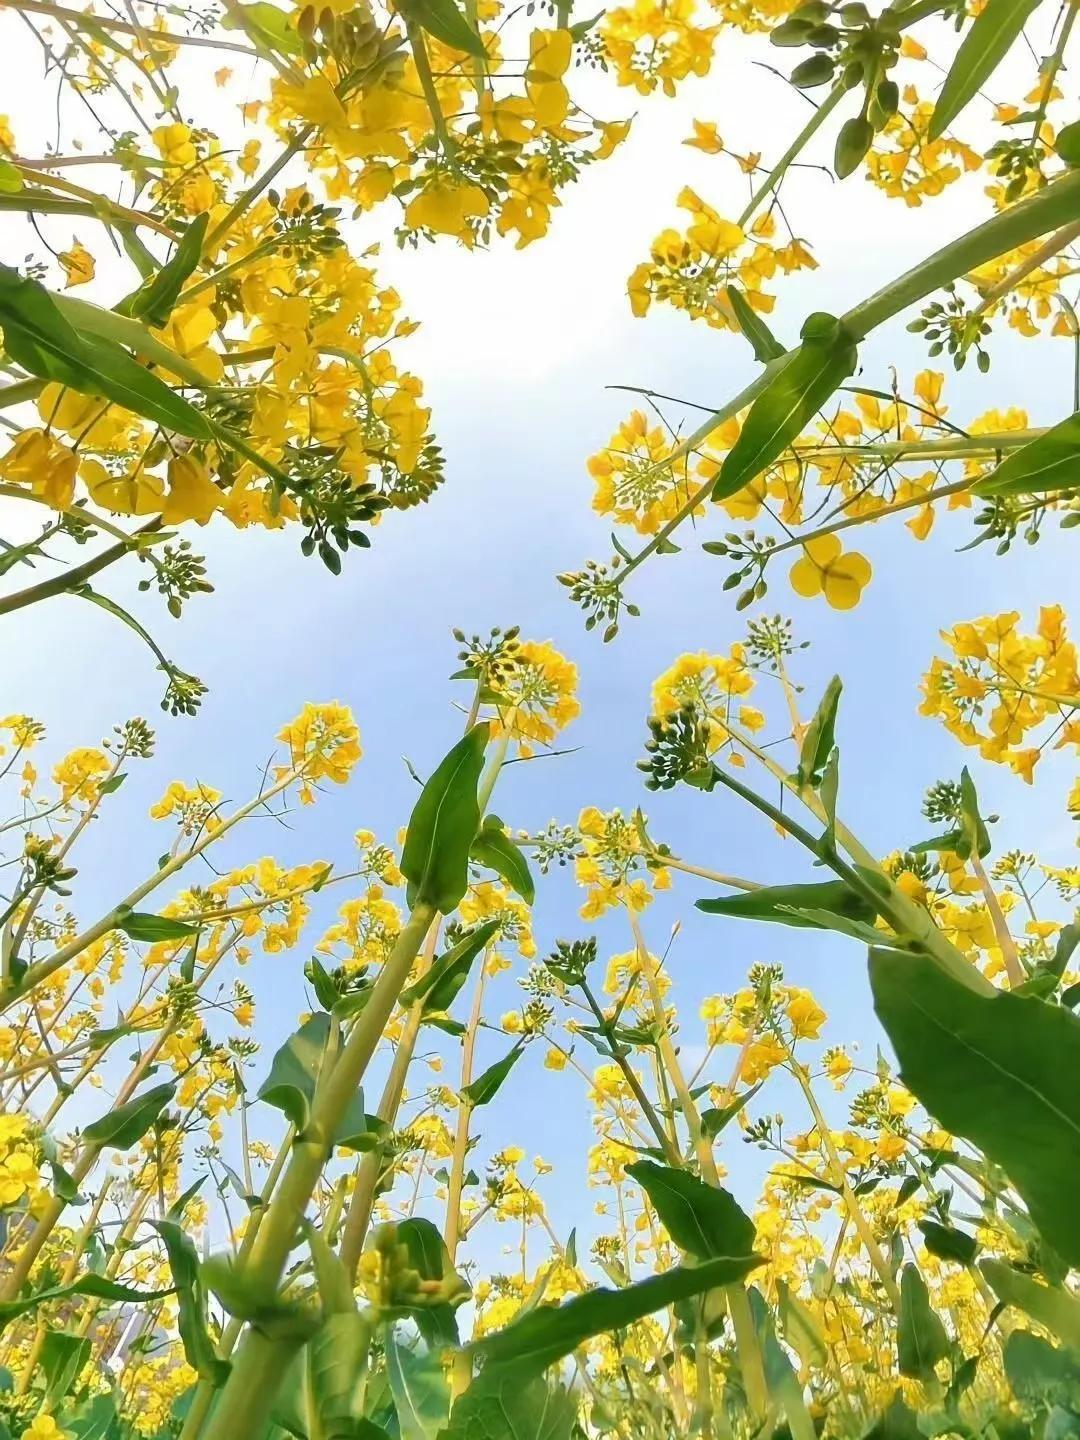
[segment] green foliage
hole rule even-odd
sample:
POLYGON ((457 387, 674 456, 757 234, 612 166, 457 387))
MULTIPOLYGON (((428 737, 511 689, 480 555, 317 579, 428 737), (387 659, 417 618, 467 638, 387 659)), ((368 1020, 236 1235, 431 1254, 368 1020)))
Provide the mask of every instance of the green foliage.
POLYGON ((120 913, 115 926, 132 940, 150 943, 179 939, 198 934, 199 926, 177 919, 144 912, 127 911, 120 913))
POLYGON ((150 1222, 161 1237, 168 1257, 178 1303, 178 1328, 186 1360, 201 1378, 220 1386, 229 1372, 228 1363, 218 1358, 215 1345, 207 1324, 207 1295, 202 1280, 199 1258, 193 1242, 175 1220, 155 1220, 150 1222))
POLYGON ((205 213, 194 217, 176 247, 172 258, 145 283, 117 307, 118 313, 142 320, 155 328, 165 327, 178 300, 184 284, 198 266, 210 216, 205 213))
POLYGON ((107 1147, 124 1151, 135 1145, 148 1131, 175 1096, 177 1085, 173 1082, 167 1082, 153 1087, 112 1110, 83 1128, 82 1136, 86 1143, 102 1149, 107 1147))
POLYGON ((444 1426, 448 1417, 450 1395, 440 1362, 434 1354, 413 1351, 398 1342, 392 1333, 388 1333, 386 1339, 387 1372, 392 1393, 401 1440, 434 1440, 444 1426))
POLYGON ((626 1326, 667 1305, 737 1281, 763 1262, 759 1256, 748 1254, 741 1257, 716 1259, 694 1266, 681 1266, 618 1290, 598 1287, 557 1307, 541 1306, 508 1326, 475 1342, 470 1349, 490 1366, 514 1365, 524 1372, 539 1373, 595 1335, 626 1326))
POLYGON ((950 1344, 944 1325, 931 1306, 926 1284, 916 1266, 909 1264, 902 1269, 900 1285, 901 1304, 898 1319, 898 1367, 902 1375, 926 1381, 934 1376, 936 1365, 949 1354, 950 1344))
POLYGON ((762 887, 745 893, 702 899, 695 902, 697 908, 707 913, 774 922, 799 928, 829 929, 840 928, 836 921, 870 922, 876 914, 875 907, 841 880, 812 883, 762 887))
POLYGON ((406 17, 412 19, 440 42, 484 60, 486 52, 478 33, 461 12, 453 0, 408 0, 402 12, 406 17))
MULTIPOLYGON (((293 1124, 298 1134, 303 1134, 308 1124, 320 1074, 324 1067, 332 1064, 340 1048, 339 1040, 331 1051, 331 1040, 335 1032, 331 1016, 319 1011, 303 1023, 275 1053, 268 1076, 257 1092, 258 1098, 282 1111, 293 1124)), ((365 1148, 370 1142, 369 1122, 365 1113, 363 1091, 357 1090, 333 1137, 333 1145, 354 1149, 365 1148)))
POLYGON ((496 1095, 523 1052, 523 1042, 519 1041, 504 1057, 490 1066, 468 1085, 461 1088, 461 1099, 473 1108, 488 1104, 496 1095))
POLYGON ((1021 33, 1025 24, 1037 7, 1039 0, 989 0, 974 20, 954 60, 936 102, 928 133, 931 140, 939 138, 989 79, 1021 33))
POLYGON ((448 753, 427 782, 412 813, 401 858, 401 869, 408 882, 407 902, 411 909, 426 903, 445 915, 453 912, 467 889, 469 853, 480 823, 477 790, 490 731, 488 723, 476 724, 448 753))
POLYGON ((471 857, 480 864, 495 871, 530 906, 535 898, 535 884, 527 860, 518 846, 510 839, 498 817, 489 815, 485 819, 471 847, 471 857))
POLYGON ((0 265, 0 324, 7 353, 30 374, 118 404, 178 434, 207 441, 213 435, 206 418, 173 389, 139 364, 119 343, 77 331, 64 316, 47 290, 36 281, 23 277, 9 267, 0 265))
POLYGON ((450 949, 437 958, 425 974, 412 986, 402 991, 399 1001, 405 1008, 423 1000, 425 1012, 447 1012, 466 981, 476 958, 494 937, 499 928, 498 919, 485 922, 469 932, 450 949))
POLYGON ((0 1331, 12 1321, 48 1302, 73 1296, 87 1296, 114 1303, 140 1304, 163 1298, 173 1293, 171 1289, 147 1291, 123 1284, 94 1273, 89 1273, 68 1284, 50 1286, 14 1300, 0 1301, 0 1331))
POLYGON ((1075 1224, 1075 1197, 1080 1181, 1080 1094, 1071 1079, 1080 1064, 1080 1021, 1066 1009, 1035 999, 1002 992, 988 996, 974 992, 927 957, 880 949, 871 951, 870 970, 875 1009, 895 1049, 903 1081, 947 1130, 968 1140, 1003 1167, 1023 1197, 1045 1239, 1070 1263, 1080 1263, 1080 1235, 1075 1224))
POLYGON ((992 498, 1074 491, 1080 486, 1080 411, 1051 427, 1043 434, 1010 454, 996 468, 973 487, 975 494, 992 498))
POLYGON ((778 366, 753 404, 736 442, 724 460, 712 492, 712 500, 718 501, 735 494, 778 458, 840 385, 854 370, 857 358, 856 342, 840 321, 822 312, 809 316, 802 329, 802 345, 774 363, 778 366))
POLYGON ((439 1433, 439 1440, 570 1440, 577 1413, 575 1398, 563 1386, 550 1387, 541 1376, 518 1372, 512 1367, 494 1367, 483 1372, 454 1404, 448 1425, 439 1433))
POLYGON ((663 1225, 679 1247, 701 1260, 751 1256, 756 1233, 753 1223, 727 1190, 707 1184, 686 1171, 644 1160, 627 1166, 627 1171, 645 1190, 663 1225))

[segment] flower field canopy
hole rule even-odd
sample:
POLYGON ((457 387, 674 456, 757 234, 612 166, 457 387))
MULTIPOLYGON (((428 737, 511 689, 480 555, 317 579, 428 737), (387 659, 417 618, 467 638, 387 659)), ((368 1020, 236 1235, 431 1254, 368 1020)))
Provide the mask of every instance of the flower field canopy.
MULTIPOLYGON (((1069 593, 1078 450, 1076 4, 1012 0, 861 3, 647 0, 595 14, 476 0, 295 7, 19 2, 0 7, 61 101, 0 127, 0 213, 23 239, 0 267, 0 502, 15 527, 0 554, 1 610, 30 693, 0 706, 0 1440, 529 1440, 933 1436, 1042 1440, 1080 1434, 1078 787, 1080 680, 1069 593), (409 276, 486 264, 483 252, 550 246, 603 173, 630 176, 637 129, 689 94, 680 228, 651 224, 624 296, 643 336, 677 324, 671 352, 639 342, 652 371, 587 475, 616 559, 559 576, 606 648, 580 635, 564 594, 529 577, 571 527, 575 497, 538 460, 578 398, 579 341, 559 384, 530 386, 509 463, 496 447, 503 387, 469 386, 461 414, 444 416, 409 368, 409 276), (793 130, 733 139, 710 98, 729 63, 788 94, 793 130), (117 658, 133 637, 154 652, 171 717, 98 725, 98 709, 146 696, 155 678, 117 658), (162 602, 214 686, 207 688, 160 647, 154 607, 162 602), (455 608, 489 609, 494 594, 523 624, 443 633, 455 608), (863 215, 900 217, 864 266, 849 242, 863 215), (810 228, 835 204, 848 218, 831 246, 810 228), (780 576, 796 619, 770 613, 780 576), (441 450, 443 419, 470 444, 441 450), (41 636, 79 651, 57 664, 41 636)), ((478 278, 439 346, 467 376, 500 307, 478 278)), ((569 251, 595 289, 611 282, 611 257, 585 226, 569 251)))

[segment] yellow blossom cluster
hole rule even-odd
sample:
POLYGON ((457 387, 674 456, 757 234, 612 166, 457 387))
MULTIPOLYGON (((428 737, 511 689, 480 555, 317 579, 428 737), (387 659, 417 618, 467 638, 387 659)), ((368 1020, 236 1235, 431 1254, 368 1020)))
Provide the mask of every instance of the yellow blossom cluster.
POLYGON ((591 805, 580 812, 577 827, 580 839, 580 852, 575 861, 575 878, 587 895, 580 912, 583 919, 595 920, 615 906, 623 905, 634 911, 643 910, 652 900, 654 891, 670 889, 670 873, 664 866, 647 863, 647 856, 635 824, 617 809, 606 813, 591 805))
POLYGON ((1030 783, 1037 763, 1048 748, 1080 747, 1080 727, 1075 716, 1080 703, 1080 681, 1075 644, 1068 637, 1066 616, 1060 605, 1042 607, 1034 635, 1021 633, 1019 611, 1009 611, 956 625, 940 634, 951 654, 950 658, 934 657, 922 683, 924 697, 920 713, 937 717, 962 744, 977 748, 983 759, 1006 764, 1030 783))

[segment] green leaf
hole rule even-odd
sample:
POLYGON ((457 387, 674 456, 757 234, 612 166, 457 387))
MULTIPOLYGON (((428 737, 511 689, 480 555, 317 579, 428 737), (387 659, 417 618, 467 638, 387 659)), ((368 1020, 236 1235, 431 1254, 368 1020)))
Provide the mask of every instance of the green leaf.
POLYGON ((189 225, 169 261, 146 283, 125 299, 117 308, 119 313, 141 319, 159 330, 166 325, 179 298, 184 284, 198 266, 209 219, 208 211, 197 216, 189 225))
POLYGON ((1040 0, 989 0, 974 21, 958 51, 937 99, 928 130, 929 140, 937 140, 988 80, 1020 35, 1040 0))
POLYGON ((48 1328, 45 1333, 41 1354, 41 1365, 45 1380, 44 1403, 53 1410, 74 1385, 89 1359, 93 1343, 89 1337, 82 1337, 72 1332, 48 1328))
MULTIPOLYGON (((328 1053, 332 1018, 321 1010, 309 1018, 275 1053, 269 1074, 255 1096, 282 1111, 295 1127, 298 1135, 302 1134, 308 1123, 319 1074, 324 1063, 330 1064, 337 1057, 328 1053)), ((333 1145, 351 1149, 365 1148, 369 1129, 361 1089, 351 1099, 346 1113, 333 1138, 333 1145)))
POLYGON ((105 398, 171 431, 197 439, 212 439, 212 430, 204 416, 166 384, 139 364, 119 343, 78 332, 62 314, 48 291, 37 282, 21 276, 14 269, 0 264, 0 323, 8 355, 27 371, 40 379, 55 380, 81 393, 105 398))
POLYGON ((473 962, 486 946, 499 928, 499 921, 495 919, 476 927, 436 960, 422 978, 401 993, 400 1002, 406 1008, 423 999, 425 1011, 446 1011, 466 981, 473 962))
POLYGON ((964 1265, 970 1265, 974 1260, 979 1248, 978 1242, 973 1236, 949 1226, 943 1225, 931 1220, 919 1220, 919 1227, 922 1232, 927 1250, 938 1259, 954 1261, 964 1265))
POLYGON ((725 294, 734 314, 740 330, 752 348, 756 359, 765 364, 784 355, 785 347, 778 342, 767 325, 752 307, 741 290, 731 284, 725 288, 725 294))
POLYGON ((876 1011, 896 1051, 903 1081, 946 1130, 969 1141, 1005 1170, 1027 1204, 1031 1217, 1048 1243, 1071 1265, 1080 1264, 1080 1232, 1075 1223, 1075 1198, 1080 1188, 1080 1093, 1074 1081, 1080 1070, 1080 1020, 1063 1007, 1003 992, 987 996, 970 989, 926 957, 876 948, 870 952, 870 975, 876 1011))
POLYGON ((421 903, 428 903, 443 914, 451 914, 467 890, 469 850, 476 836, 479 819, 477 789, 490 730, 487 722, 476 725, 451 749, 424 787, 411 816, 399 867, 408 881, 407 900, 410 909, 421 903))
POLYGON ((1074 491, 1080 488, 1080 412, 1076 412, 1024 446, 1012 452, 998 467, 972 487, 972 494, 992 497, 1034 494, 1058 491, 1074 491))
POLYGON ((821 313, 810 316, 802 329, 803 343, 788 354, 752 405, 737 440, 724 461, 712 492, 713 501, 722 500, 738 492, 778 458, 855 368, 857 357, 856 341, 836 318, 821 313))
POLYGON ((408 0, 402 7, 402 12, 409 20, 413 20, 439 41, 454 48, 483 59, 486 53, 483 43, 478 33, 452 0, 408 0))
POLYGON ((176 1086, 174 1082, 167 1082, 151 1088, 84 1127, 82 1134, 83 1141, 100 1149, 109 1148, 120 1150, 130 1149, 145 1135, 175 1095, 176 1086))
POLYGON ((535 898, 535 884, 526 859, 519 847, 509 838, 501 824, 495 817, 487 816, 471 847, 471 856, 478 863, 496 872, 518 894, 531 906, 535 898))
POLYGON ((33 1294, 13 1300, 0 1302, 0 1331, 11 1321, 31 1312, 41 1304, 73 1295, 87 1296, 116 1303, 141 1304, 164 1298, 173 1293, 171 1289, 144 1291, 113 1281, 94 1273, 90 1273, 71 1283, 46 1288, 33 1294))
POLYGON ((369 1322, 354 1309, 329 1315, 288 1367, 274 1405, 273 1417, 276 1423, 301 1440, 319 1436, 323 1440, 357 1440, 363 1409, 371 1331, 369 1322))
POLYGON ((302 47, 298 32, 289 25, 289 14, 266 0, 254 0, 254 3, 232 5, 220 22, 225 29, 241 29, 254 40, 263 42, 284 55, 297 56, 302 54, 302 47))
POLYGON ((930 1304, 927 1288, 916 1266, 909 1264, 902 1269, 900 1290, 901 1300, 898 1329, 898 1368, 902 1375, 926 1381, 934 1376, 936 1364, 949 1353, 950 1343, 943 1324, 930 1304))
POLYGON ((1056 152, 1061 160, 1071 167, 1080 166, 1080 121, 1075 121, 1063 127, 1058 133, 1055 144, 1056 152))
POLYGON ((777 1293, 777 1308, 781 1329, 785 1340, 798 1355, 805 1367, 824 1366, 828 1359, 828 1348, 825 1338, 809 1310, 801 1303, 785 1280, 779 1278, 776 1283, 777 1293))
POLYGON ((65 1409, 60 1416, 60 1428, 74 1440, 115 1440, 118 1435, 116 1403, 113 1395, 101 1393, 94 1396, 73 1409, 65 1409))
POLYGON ((512 1367, 501 1367, 481 1374, 454 1404, 449 1423, 439 1434, 439 1440, 569 1440, 577 1414, 577 1402, 562 1385, 549 1387, 542 1377, 519 1373, 512 1367))
POLYGON ((489 1067, 475 1080, 460 1090, 461 1099, 474 1108, 487 1104, 493 1099, 523 1052, 523 1042, 519 1041, 507 1055, 489 1067))
POLYGON ((147 912, 127 911, 116 923, 115 928, 121 931, 133 940, 150 943, 183 938, 198 934, 200 927, 188 922, 147 912))
POLYGON ((991 844, 987 829, 979 811, 977 795, 969 770, 966 766, 961 770, 960 793, 960 829, 961 841, 956 853, 964 860, 974 854, 981 858, 990 852, 991 844))
POLYGON ((86 1203, 85 1198, 79 1193, 77 1183, 69 1171, 54 1157, 50 1162, 53 1184, 53 1190, 56 1196, 66 1204, 77 1206, 86 1203))
POLYGON ((151 1226, 158 1232, 166 1249, 178 1302, 178 1327, 186 1361, 201 1378, 218 1387, 224 1382, 230 1367, 226 1361, 219 1359, 207 1323, 207 1293, 202 1281, 199 1258, 194 1244, 175 1220, 150 1220, 151 1226))
POLYGON ((598 1287, 555 1307, 542 1305, 520 1320, 475 1342, 470 1349, 490 1366, 519 1365, 524 1372, 539 1373, 595 1335, 626 1326, 673 1303, 737 1281, 763 1262, 756 1254, 711 1260, 699 1265, 678 1267, 619 1290, 598 1287))
POLYGON ((755 1095, 761 1087, 762 1081, 758 1081, 741 1095, 723 1107, 708 1107, 701 1112, 700 1117, 702 1128, 708 1139, 715 1139, 755 1095))
POLYGON ((316 1085, 330 1033, 330 1016, 320 1012, 303 1023, 275 1053, 269 1074, 258 1090, 256 1097, 282 1111, 300 1134, 308 1123, 316 1085))
POLYGON ((979 1263, 979 1268, 990 1287, 1003 1303, 1020 1309, 1039 1324, 1056 1334, 1066 1345, 1080 1350, 1080 1300, 1061 1288, 1048 1286, 1016 1270, 1002 1260, 985 1260, 979 1263))
POLYGON ((741 1209, 728 1191, 708 1184, 686 1171, 644 1160, 627 1166, 626 1170, 646 1192, 662 1223, 677 1246, 701 1260, 747 1256, 753 1253, 755 1229, 752 1221, 741 1209))
POLYGON ((391 1331, 386 1334, 386 1355, 387 1373, 393 1397, 401 1440, 433 1440, 446 1423, 449 1411, 450 1392, 439 1359, 431 1353, 419 1354, 399 1344, 391 1331))
POLYGON ((0 194, 11 194, 18 193, 23 187, 23 180, 21 175, 14 165, 0 156, 0 194))
POLYGON ((789 1357, 777 1339, 770 1309, 757 1287, 752 1285, 747 1288, 747 1296, 762 1356, 765 1380, 769 1391, 787 1420, 787 1430, 794 1440, 816 1440, 815 1428, 807 1411, 802 1391, 789 1357))
POLYGON ((1059 1405, 1073 1413, 1080 1407, 1080 1357, 1068 1350, 1055 1348, 1046 1340, 1027 1331, 1015 1330, 1006 1338, 1003 1353, 1005 1375, 1017 1399, 1041 1402, 1047 1406, 1059 1405))
POLYGON ((756 890, 729 896, 701 899, 695 902, 697 908, 707 913, 770 921, 796 927, 826 929, 839 928, 825 922, 832 917, 855 921, 871 921, 875 914, 873 907, 860 895, 853 891, 842 881, 760 887, 756 890))
POLYGON ((830 681, 812 719, 806 728, 800 751, 800 757, 796 777, 799 787, 820 785, 828 762, 835 746, 835 724, 839 700, 842 690, 842 682, 839 676, 834 676, 830 681))

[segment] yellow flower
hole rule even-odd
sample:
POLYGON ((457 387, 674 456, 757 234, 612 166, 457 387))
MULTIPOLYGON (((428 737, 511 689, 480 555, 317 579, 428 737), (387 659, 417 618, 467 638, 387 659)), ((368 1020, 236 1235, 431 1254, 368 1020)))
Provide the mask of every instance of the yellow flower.
POLYGON ((74 240, 72 246, 69 250, 58 253, 57 258, 65 273, 65 289, 87 283, 95 277, 95 260, 78 240, 74 240))
POLYGON ((824 1011, 817 1003, 809 990, 791 988, 788 993, 787 1010, 794 1037, 812 1039, 817 1037, 827 1017, 824 1011))
MULTIPOLYGON (((313 796, 310 782, 325 778, 340 784, 345 782, 362 755, 358 728, 348 707, 335 702, 316 704, 308 702, 300 714, 280 731, 277 738, 289 746, 292 768, 302 780, 301 797, 303 803, 311 803, 313 796)), ((279 778, 286 772, 278 770, 279 778)))
POLYGON ((153 130, 152 138, 162 156, 170 165, 187 166, 193 164, 197 158, 197 151, 191 139, 191 132, 188 126, 178 122, 158 127, 153 130))
POLYGON ((514 665, 502 687, 506 701, 493 721, 493 733, 498 736, 507 728, 514 737, 522 754, 532 754, 532 743, 547 745, 580 713, 580 704, 576 697, 579 669, 548 642, 524 641, 519 643, 514 652, 514 665))
POLYGON ((572 54, 573 40, 569 30, 561 29, 553 30, 535 29, 530 35, 530 62, 526 74, 526 89, 538 125, 544 129, 553 129, 561 124, 568 114, 570 101, 569 92, 560 77, 568 70, 572 54))
POLYGON ((554 1071, 562 1071, 567 1066, 567 1056, 564 1051, 553 1048, 549 1048, 546 1053, 544 1062, 545 1068, 554 1071))
POLYGON ((870 580, 872 571, 869 561, 857 552, 843 553, 840 542, 834 534, 803 542, 803 554, 790 569, 790 582, 796 593, 805 598, 811 598, 821 594, 833 608, 844 610, 854 608, 859 602, 863 590, 870 580))
POLYGON ((94 748, 82 747, 72 751, 56 764, 53 770, 53 781, 60 787, 63 801, 68 804, 77 799, 92 807, 100 796, 100 783, 110 767, 110 761, 104 752, 94 748))
POLYGON ((165 524, 175 524, 189 519, 204 526, 224 501, 224 493, 211 481, 206 465, 189 455, 181 454, 170 459, 167 469, 169 488, 162 511, 162 518, 165 524))
POLYGON ((70 1432, 61 1429, 53 1417, 40 1412, 34 1419, 29 1427, 22 1432, 23 1440, 68 1440, 70 1432))
POLYGON ((31 428, 22 431, 16 438, 12 447, 0 460, 0 476, 14 483, 27 485, 57 510, 67 509, 73 503, 78 460, 75 452, 41 429, 31 428))
POLYGON ((490 209, 488 198, 478 186, 471 184, 461 184, 439 177, 430 182, 408 205, 405 212, 405 223, 411 227, 456 236, 469 245, 474 242, 473 232, 469 222, 487 216, 490 209))

